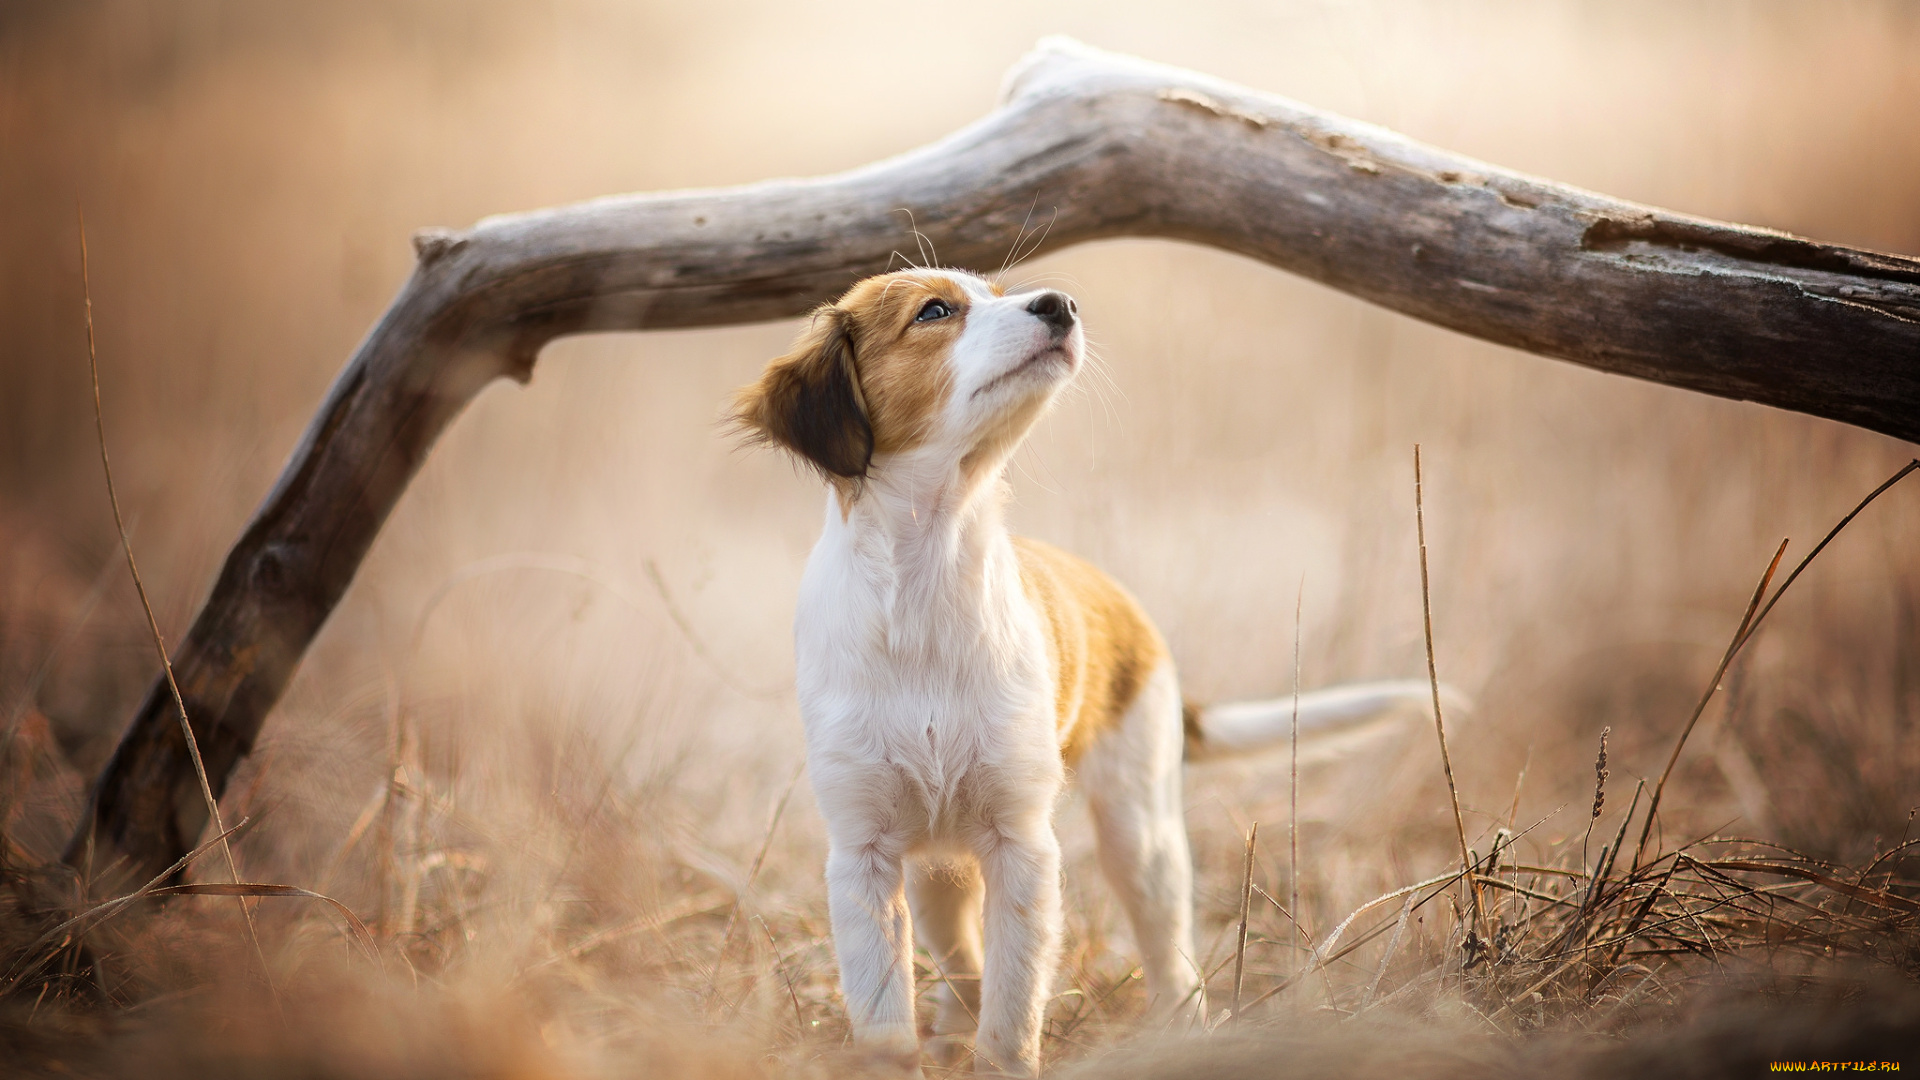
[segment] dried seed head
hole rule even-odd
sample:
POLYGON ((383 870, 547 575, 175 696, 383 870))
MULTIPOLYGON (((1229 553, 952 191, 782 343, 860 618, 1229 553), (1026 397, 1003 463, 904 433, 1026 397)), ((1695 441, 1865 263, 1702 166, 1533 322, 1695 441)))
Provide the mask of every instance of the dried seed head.
POLYGON ((1603 727, 1600 737, 1598 754, 1595 765, 1596 785, 1591 814, 1591 819, 1598 819, 1601 815, 1604 807, 1605 793, 1605 784, 1609 775, 1608 764, 1607 741, 1611 731, 1611 726, 1603 727))

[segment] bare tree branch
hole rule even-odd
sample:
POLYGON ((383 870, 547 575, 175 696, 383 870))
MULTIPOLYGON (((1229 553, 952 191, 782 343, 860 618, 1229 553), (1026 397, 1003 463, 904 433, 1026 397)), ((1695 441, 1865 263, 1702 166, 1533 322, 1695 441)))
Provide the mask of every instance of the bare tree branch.
MULTIPOLYGON (((1051 39, 1014 68, 1000 109, 936 144, 838 176, 696 192, 625 196, 485 220, 465 233, 431 229, 417 236, 418 268, 341 373, 276 485, 229 555, 175 662, 209 773, 222 788, 435 439, 481 388, 501 375, 525 381, 544 344, 580 332, 720 325, 795 316, 865 275, 885 269, 907 235, 905 209, 949 265, 997 267, 1035 204, 1057 214, 1048 241, 1055 248, 1107 237, 1168 237, 1235 251, 1454 330, 1594 368, 1822 416, 1908 440, 1920 439, 1920 261, 1660 211, 1502 170, 1376 128, 1206 77, 1051 39)), ((132 875, 151 875, 191 848, 207 819, 164 686, 156 684, 95 788, 94 810, 69 849, 76 859, 92 833, 100 851, 125 855, 132 875)))

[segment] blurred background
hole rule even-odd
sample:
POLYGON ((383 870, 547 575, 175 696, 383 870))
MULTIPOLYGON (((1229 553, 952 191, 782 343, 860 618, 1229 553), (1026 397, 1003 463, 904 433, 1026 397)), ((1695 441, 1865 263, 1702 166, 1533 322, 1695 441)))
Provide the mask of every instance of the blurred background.
MULTIPOLYGON (((412 230, 617 192, 702 187, 843 170, 931 141, 993 109, 1002 73, 1044 34, 1061 33, 1293 97, 1505 166, 1646 203, 1883 250, 1920 253, 1920 10, 1899 0, 1646 2, 996 2, 921 10, 885 3, 402 0, 5 0, 0 7, 0 719, 17 738, 5 823, 16 860, 50 859, 157 666, 113 537, 90 415, 75 204, 86 212, 106 426, 125 511, 163 631, 176 641, 340 365, 410 272, 412 230)), ((1423 445, 1438 666, 1480 706, 1457 720, 1453 749, 1471 834, 1546 819, 1528 838, 1547 848, 1585 828, 1598 732, 1609 726, 1615 785, 1657 773, 1780 538, 1795 559, 1915 448, 1828 422, 1607 376, 1459 337, 1234 256, 1132 240, 1041 252, 1009 275, 1072 290, 1102 363, 1033 437, 1014 468, 1015 527, 1085 554, 1132 588, 1160 623, 1196 699, 1281 695, 1291 687, 1297 600, 1303 684, 1424 675, 1411 448, 1423 445)), ((437 963, 477 965, 491 940, 524 961, 545 937, 647 911, 711 878, 738 888, 767 836, 777 837, 754 887, 769 918, 819 928, 823 844, 804 781, 769 832, 800 757, 789 628, 796 582, 822 512, 819 485, 773 454, 738 450, 717 427, 720 405, 795 333, 787 324, 562 340, 543 354, 531 385, 496 384, 453 427, 397 509, 226 798, 263 821, 241 852, 252 873, 319 887, 418 936, 437 963), (380 801, 398 761, 414 784, 405 812, 380 801), (488 939, 476 912, 514 913, 488 939)), ((1778 607, 1695 736, 1668 800, 1676 821, 1850 859, 1898 839, 1920 797, 1920 488, 1900 487, 1860 518, 1778 607)), ((1428 728, 1303 777, 1302 884, 1312 925, 1445 865, 1452 829, 1428 728)), ((1205 940, 1237 904, 1238 844, 1248 821, 1286 822, 1285 768, 1270 761, 1191 773, 1205 940)), ((1115 967, 1127 950, 1073 808, 1066 811, 1078 962, 1115 967)), ((792 1010, 829 1006, 831 971, 817 933, 803 963, 792 1010)), ((1285 882, 1285 856, 1262 857, 1263 880, 1285 882)))

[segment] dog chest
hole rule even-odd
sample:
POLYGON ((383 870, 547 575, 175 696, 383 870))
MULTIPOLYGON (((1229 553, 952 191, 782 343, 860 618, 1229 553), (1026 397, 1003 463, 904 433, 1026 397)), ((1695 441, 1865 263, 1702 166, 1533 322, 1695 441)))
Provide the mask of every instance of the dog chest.
POLYGON ((912 832, 937 832, 980 818, 983 808, 1051 799, 1060 775, 1051 680, 1042 632, 1014 577, 987 567, 946 589, 919 589, 829 535, 810 559, 795 620, 799 696, 814 781, 826 801, 837 788, 849 804, 865 806, 876 800, 895 816, 911 807, 912 832))

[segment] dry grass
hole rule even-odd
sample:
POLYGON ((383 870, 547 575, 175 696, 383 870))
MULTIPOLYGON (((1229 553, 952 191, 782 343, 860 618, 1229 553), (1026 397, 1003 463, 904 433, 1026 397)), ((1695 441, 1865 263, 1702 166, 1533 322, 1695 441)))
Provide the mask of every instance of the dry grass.
MULTIPOLYGON (((1042 27, 1010 6, 966 34, 924 35, 906 74, 891 23, 855 3, 797 24, 750 0, 715 14, 578 0, 547 6, 120 4, 105 1, 0 12, 0 215, 17 241, 0 254, 0 634, 1 1061, 79 1075, 851 1075, 863 1065, 844 1045, 819 875, 825 839, 798 761, 787 630, 796 574, 817 525, 818 491, 773 457, 738 455, 714 433, 718 403, 786 342, 790 326, 562 342, 528 388, 491 390, 438 447, 222 802, 240 878, 332 896, 366 924, 372 951, 338 911, 305 895, 258 896, 253 915, 285 1020, 275 1015, 232 900, 150 896, 103 911, 53 865, 91 774, 158 668, 93 461, 72 200, 89 206, 104 412, 122 501, 160 629, 173 638, 333 372, 405 273, 410 228, 616 190, 740 181, 844 167, 925 141, 987 108, 995 74, 1046 29, 1209 69, 1508 164, 1637 199, 1895 250, 1920 251, 1913 125, 1920 27, 1901 5, 1239 4, 1099 5, 1042 27), (55 908, 95 915, 52 936, 55 908)), ((1015 472, 1018 527, 1087 554, 1131 585, 1162 625, 1196 697, 1237 697, 1421 670, 1428 657, 1480 707, 1445 719, 1460 820, 1426 728, 1288 778, 1287 757, 1189 770, 1203 964, 1216 1019, 1241 983, 1243 1023, 1212 1032, 1143 1032, 1134 958, 1074 798, 1063 809, 1069 943, 1047 1027, 1048 1060, 1093 1075, 1508 1074, 1575 1060, 1586 1073, 1744 1070, 1753 1054, 1912 1044, 1920 752, 1920 488, 1897 486, 1846 528, 1754 634, 1728 641, 1780 536, 1817 537, 1913 450, 1839 426, 1608 378, 1461 340, 1229 257, 1162 244, 1114 244, 1043 256, 1022 269, 1077 292, 1108 378, 1050 419, 1015 472), (1431 635, 1426 632, 1407 450, 1423 444, 1431 635), (1463 839, 1485 907, 1476 929, 1458 875, 1463 839)), ((230 879, 217 863, 188 873, 201 893, 230 879)))
MULTIPOLYGON (((8 965, 0 981, 0 1024, 19 1060, 47 1070, 116 1075, 155 1051, 186 1052, 180 1075, 290 1068, 330 1075, 612 1074, 640 1066, 681 1074, 832 1075, 885 1070, 852 1051, 832 980, 831 945, 819 897, 767 896, 758 889, 801 775, 793 772, 774 804, 751 860, 743 865, 713 847, 653 789, 590 744, 559 750, 538 766, 552 787, 513 818, 497 780, 476 791, 457 766, 433 768, 403 698, 392 713, 390 772, 329 856, 321 888, 350 866, 361 872, 374 927, 323 893, 289 885, 163 883, 250 825, 246 817, 139 890, 62 919, 58 906, 74 884, 51 862, 24 864, 9 844, 8 965), (143 913, 146 902, 191 895, 320 900, 338 913, 287 910, 272 921, 273 961, 261 955, 248 909, 231 921, 190 905, 143 913), (500 839, 502 829, 548 839, 544 849, 500 839), (239 942, 249 941, 262 967, 247 963, 239 942)), ((1907 835, 1861 864, 1841 864, 1760 840, 1711 836, 1666 847, 1656 801, 1671 772, 1637 784, 1624 812, 1607 819, 1608 732, 1603 730, 1588 825, 1577 838, 1545 846, 1511 817, 1459 866, 1360 903, 1315 940, 1256 880, 1256 826, 1248 830, 1233 911, 1207 913, 1238 932, 1203 955, 1212 999, 1205 1024, 1185 1032, 1141 1032, 1138 972, 1108 946, 1113 916, 1101 903, 1075 905, 1063 982, 1045 1030, 1048 1060, 1110 1069, 1119 1046, 1149 1048, 1124 1060, 1144 1074, 1200 1053, 1225 1073, 1259 1074, 1264 1057, 1244 1041, 1264 1023, 1277 1037, 1325 1041, 1301 1022, 1316 1013, 1350 1026, 1396 1017, 1384 1036, 1434 1076, 1493 1047, 1517 1075, 1529 1066, 1487 1033, 1633 1032, 1674 1017, 1732 970, 1809 980, 1844 998, 1853 961, 1907 977, 1920 972, 1920 888, 1907 835), (1209 1038, 1203 1046, 1157 1058, 1151 1044, 1169 1036, 1209 1038)), ((1913 461, 1876 489, 1769 595, 1781 557, 1772 560, 1700 702, 1681 730, 1669 766, 1766 615, 1841 529, 1920 463, 1913 461)), ((28 762, 45 750, 18 724, 8 754, 28 762)), ((1342 1070, 1371 1064, 1349 1041, 1347 1051, 1316 1049, 1342 1070)), ((1578 1045, 1557 1050, 1602 1063, 1619 1052, 1578 1045)), ((1913 1035, 1913 1017, 1898 1012, 1892 1031, 1913 1035)), ((921 964, 922 991, 941 976, 921 964)), ((1871 1044, 1886 1031, 1851 1031, 1871 1044)))

